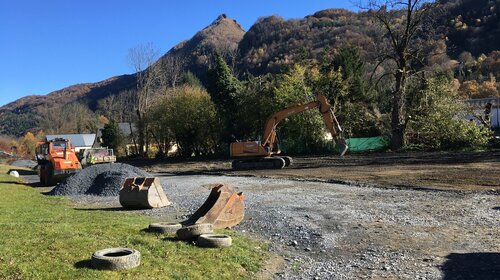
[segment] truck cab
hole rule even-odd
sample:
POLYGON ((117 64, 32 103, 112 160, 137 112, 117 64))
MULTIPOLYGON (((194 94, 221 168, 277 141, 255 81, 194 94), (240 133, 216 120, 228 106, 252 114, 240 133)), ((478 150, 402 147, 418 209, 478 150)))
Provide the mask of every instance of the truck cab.
POLYGON ((40 178, 40 182, 45 185, 52 185, 63 180, 80 170, 81 170, 81 165, 76 155, 75 151, 68 139, 57 138, 49 141, 39 143, 36 149, 36 158, 38 165, 38 174, 40 178))

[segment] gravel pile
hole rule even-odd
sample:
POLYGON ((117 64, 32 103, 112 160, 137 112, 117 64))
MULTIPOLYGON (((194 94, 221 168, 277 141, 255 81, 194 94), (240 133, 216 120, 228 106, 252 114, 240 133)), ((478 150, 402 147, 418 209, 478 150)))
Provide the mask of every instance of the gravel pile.
POLYGON ((116 196, 119 194, 119 190, 126 177, 151 177, 151 175, 143 170, 127 164, 119 163, 111 163, 109 164, 101 164, 88 167, 78 172, 70 177, 63 183, 59 184, 50 191, 48 195, 81 195, 79 194, 102 196, 116 196))

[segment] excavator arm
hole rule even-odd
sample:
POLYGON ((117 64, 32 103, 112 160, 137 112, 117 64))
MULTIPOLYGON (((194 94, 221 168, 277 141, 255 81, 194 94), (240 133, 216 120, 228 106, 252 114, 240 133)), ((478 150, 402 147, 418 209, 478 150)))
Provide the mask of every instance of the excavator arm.
POLYGON ((233 169, 270 169, 268 168, 277 169, 292 165, 292 158, 287 156, 279 156, 280 152, 275 146, 277 141, 276 128, 280 122, 286 118, 313 108, 318 108, 322 115, 326 126, 336 143, 340 148, 340 153, 342 157, 348 149, 348 147, 341 135, 342 130, 333 112, 332 107, 325 96, 318 94, 315 101, 292 106, 279 111, 271 115, 268 119, 265 126, 262 141, 253 141, 233 142, 230 146, 230 156, 236 159, 232 163, 233 169))
POLYGON ((273 151, 274 146, 276 142, 276 128, 279 123, 286 118, 313 108, 318 108, 323 117, 324 122, 328 130, 331 134, 337 145, 340 145, 341 156, 344 155, 348 148, 344 140, 340 137, 342 130, 330 105, 327 99, 324 95, 318 94, 316 96, 316 100, 305 104, 296 105, 286 108, 275 113, 269 117, 266 123, 263 136, 262 146, 267 147, 269 151, 273 151))
POLYGON ((288 117, 302 112, 318 106, 317 101, 313 101, 308 103, 294 106, 286 108, 277 112, 270 116, 266 122, 265 128, 264 130, 262 146, 268 146, 271 151, 272 151, 277 138, 276 132, 276 128, 280 122, 288 117))

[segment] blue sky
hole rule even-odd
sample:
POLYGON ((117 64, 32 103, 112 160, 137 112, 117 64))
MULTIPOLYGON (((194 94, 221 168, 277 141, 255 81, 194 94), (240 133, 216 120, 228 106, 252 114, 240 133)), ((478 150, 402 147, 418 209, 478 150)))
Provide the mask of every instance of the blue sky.
POLYGON ((237 20, 246 31, 259 17, 276 14, 286 18, 301 18, 320 10, 330 8, 345 8, 353 10, 355 6, 348 0, 331 1, 325 0, 254 0, 250 1, 222 0, 189 1, 147 0, 100 0, 71 1, 67 0, 0 0, 0 106, 27 95, 48 93, 77 83, 96 82, 114 76, 133 72, 126 60, 128 49, 143 44, 151 42, 163 54, 180 41, 190 38, 199 30, 210 24, 219 15, 223 13, 237 20))

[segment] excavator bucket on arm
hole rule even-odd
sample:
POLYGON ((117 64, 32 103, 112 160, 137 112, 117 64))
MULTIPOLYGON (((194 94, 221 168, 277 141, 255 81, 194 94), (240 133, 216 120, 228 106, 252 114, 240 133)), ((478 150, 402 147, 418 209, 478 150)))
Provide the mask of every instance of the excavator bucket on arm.
POLYGON ((119 192, 119 200, 121 205, 125 208, 137 209, 158 208, 167 206, 171 204, 163 190, 157 177, 139 177, 135 178, 126 178, 119 192))
POLYGON ((337 147, 338 145, 338 151, 339 149, 340 156, 344 156, 348 149, 349 148, 346 141, 342 138, 339 138, 335 140, 337 147))
POLYGON ((244 197, 242 193, 236 193, 232 187, 221 184, 212 188, 211 192, 208 198, 204 203, 184 224, 188 225, 204 223, 211 223, 215 229, 221 229, 233 227, 241 222, 244 217, 244 197))

